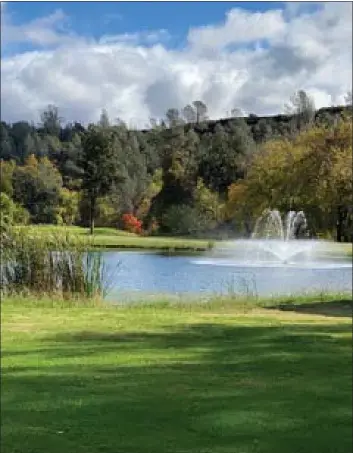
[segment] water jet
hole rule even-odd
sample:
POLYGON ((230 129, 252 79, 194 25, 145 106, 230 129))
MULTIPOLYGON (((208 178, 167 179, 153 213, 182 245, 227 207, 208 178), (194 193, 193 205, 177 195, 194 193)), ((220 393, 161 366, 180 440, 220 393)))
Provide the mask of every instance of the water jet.
POLYGON ((255 222, 255 226, 250 239, 242 239, 223 243, 215 249, 210 259, 198 260, 197 264, 228 265, 242 267, 292 267, 319 269, 323 268, 348 267, 352 264, 344 260, 333 260, 330 253, 334 247, 334 243, 327 241, 310 239, 307 233, 308 224, 304 211, 289 211, 283 218, 277 209, 271 210, 267 208, 255 222))

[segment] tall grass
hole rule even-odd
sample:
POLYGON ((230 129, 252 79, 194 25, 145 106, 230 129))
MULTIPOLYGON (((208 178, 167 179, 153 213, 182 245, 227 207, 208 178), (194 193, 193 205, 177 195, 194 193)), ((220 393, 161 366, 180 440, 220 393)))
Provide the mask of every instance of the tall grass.
POLYGON ((12 229, 7 235, 6 240, 2 242, 1 283, 1 290, 3 294, 31 294, 60 296, 66 298, 77 296, 81 298, 99 298, 105 296, 104 266, 101 252, 90 252, 92 245, 90 239, 68 234, 46 234, 41 236, 29 231, 12 229))

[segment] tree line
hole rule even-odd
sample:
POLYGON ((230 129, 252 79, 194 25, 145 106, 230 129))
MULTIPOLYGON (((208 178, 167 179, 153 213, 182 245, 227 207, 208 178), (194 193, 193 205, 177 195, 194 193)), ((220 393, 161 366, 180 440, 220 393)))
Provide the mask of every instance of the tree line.
POLYGON ((40 124, 36 125, 23 121, 12 124, 1 122, 0 132, 1 150, 1 202, 15 223, 47 223, 90 226, 93 233, 94 225, 124 227, 122 218, 128 214, 141 221, 145 234, 220 234, 225 231, 235 234, 249 234, 255 217, 264 207, 275 206, 284 210, 294 207, 305 210, 310 219, 313 233, 333 234, 340 240, 349 240, 349 223, 352 215, 350 194, 351 126, 351 97, 347 108, 339 107, 317 110, 311 98, 302 90, 291 98, 285 115, 258 118, 255 114, 244 118, 234 109, 230 118, 217 121, 208 121, 207 106, 201 101, 192 102, 183 109, 169 109, 161 121, 152 120, 149 130, 133 130, 120 120, 112 122, 104 110, 98 123, 85 127, 79 123, 64 124, 56 106, 50 106, 42 113, 40 124))

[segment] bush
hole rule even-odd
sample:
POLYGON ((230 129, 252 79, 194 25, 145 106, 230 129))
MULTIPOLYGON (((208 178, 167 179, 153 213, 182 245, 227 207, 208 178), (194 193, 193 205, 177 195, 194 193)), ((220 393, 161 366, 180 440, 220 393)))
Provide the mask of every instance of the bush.
POLYGON ((30 222, 30 215, 27 209, 26 210, 23 206, 16 204, 15 205, 15 209, 13 213, 13 224, 16 225, 28 225, 30 222))
POLYGON ((136 217, 129 213, 125 213, 122 217, 123 226, 124 230, 128 231, 132 233, 139 234, 141 235, 143 233, 142 226, 142 222, 136 218, 136 217))
POLYGON ((1 232, 6 232, 9 227, 13 222, 13 218, 14 204, 10 197, 2 191, 0 194, 0 209, 1 213, 0 218, 1 224, 0 226, 1 232))
POLYGON ((161 225, 162 229, 167 233, 179 235, 189 235, 204 231, 210 228, 212 224, 212 218, 208 213, 200 211, 197 207, 186 205, 173 205, 167 209, 166 213, 162 216, 161 225))
POLYGON ((12 225, 21 225, 28 224, 30 215, 26 209, 20 205, 15 203, 6 193, 2 192, 0 194, 1 230, 5 230, 12 225))
POLYGON ((57 213, 55 217, 55 223, 58 225, 73 225, 77 222, 79 215, 79 207, 80 197, 79 193, 75 191, 71 191, 63 187, 60 192, 60 202, 58 210, 57 208, 57 213))
POLYGON ((148 235, 157 235, 159 231, 160 227, 159 224, 155 218, 153 217, 148 225, 147 232, 148 235))

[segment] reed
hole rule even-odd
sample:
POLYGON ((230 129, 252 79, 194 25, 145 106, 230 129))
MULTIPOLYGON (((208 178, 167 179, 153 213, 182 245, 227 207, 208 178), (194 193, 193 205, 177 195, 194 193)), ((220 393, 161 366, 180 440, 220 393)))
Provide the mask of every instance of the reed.
POLYGON ((6 295, 19 294, 44 294, 66 298, 77 296, 85 298, 100 298, 105 295, 106 285, 104 278, 104 266, 101 252, 92 252, 92 240, 65 233, 40 235, 34 234, 31 229, 18 231, 14 229, 8 232, 6 240, 2 242, 1 285, 1 292, 6 295))

